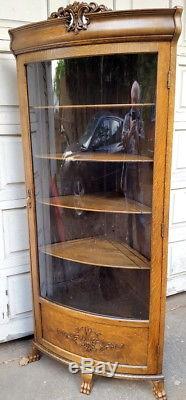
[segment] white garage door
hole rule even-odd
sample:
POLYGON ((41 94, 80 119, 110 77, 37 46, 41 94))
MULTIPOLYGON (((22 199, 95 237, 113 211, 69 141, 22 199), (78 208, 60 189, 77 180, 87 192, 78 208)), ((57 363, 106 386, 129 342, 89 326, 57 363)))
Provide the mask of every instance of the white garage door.
POLYGON ((24 173, 19 115, 19 111, 17 91, 16 68, 15 60, 9 49, 9 40, 8 29, 23 24, 37 20, 45 19, 47 15, 47 2, 44 0, 30 0, 26 2, 22 0, 15 1, 11 0, 6 0, 0 8, 0 80, 1 84, 0 97, 0 341, 6 341, 33 333, 32 301, 28 247, 28 236, 27 213, 25 206, 25 196, 24 173))

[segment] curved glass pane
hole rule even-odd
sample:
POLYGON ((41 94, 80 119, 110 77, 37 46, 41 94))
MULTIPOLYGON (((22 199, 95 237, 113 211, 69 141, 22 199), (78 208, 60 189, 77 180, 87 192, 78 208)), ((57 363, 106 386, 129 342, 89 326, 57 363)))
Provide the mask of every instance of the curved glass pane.
POLYGON ((115 317, 135 319, 149 319, 149 301, 151 256, 150 247, 153 170, 153 157, 155 134, 155 113, 157 54, 123 54, 65 59, 27 64, 29 105, 37 220, 37 230, 41 296, 63 305, 87 312, 115 317))

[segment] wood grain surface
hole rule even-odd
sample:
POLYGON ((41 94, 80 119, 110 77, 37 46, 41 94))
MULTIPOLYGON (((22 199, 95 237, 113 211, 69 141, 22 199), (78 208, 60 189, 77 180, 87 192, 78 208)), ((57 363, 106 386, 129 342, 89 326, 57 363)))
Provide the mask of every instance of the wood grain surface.
POLYGON ((53 244, 46 245, 46 247, 41 249, 44 253, 52 256, 80 263, 101 266, 119 268, 150 269, 150 264, 147 259, 127 245, 112 241, 102 238, 88 238, 86 239, 80 239, 69 241, 53 244))
POLYGON ((44 159, 73 161, 77 161, 104 162, 153 162, 153 159, 151 157, 142 155, 138 155, 119 153, 112 153, 92 152, 82 152, 78 153, 74 153, 70 154, 66 153, 62 154, 62 153, 34 155, 34 157, 44 159))
POLYGON ((113 213, 136 214, 151 214, 151 208, 143 204, 133 200, 125 198, 125 197, 118 194, 113 193, 105 194, 99 193, 97 194, 89 194, 80 196, 78 195, 69 195, 57 197, 53 197, 48 199, 44 199, 40 201, 43 204, 51 206, 73 209, 88 211, 102 212, 113 213))

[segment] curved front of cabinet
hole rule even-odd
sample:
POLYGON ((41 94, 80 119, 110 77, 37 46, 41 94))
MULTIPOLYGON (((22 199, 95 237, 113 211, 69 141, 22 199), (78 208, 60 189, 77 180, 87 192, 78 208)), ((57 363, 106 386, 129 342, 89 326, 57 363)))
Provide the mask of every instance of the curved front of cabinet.
POLYGON ((57 355, 68 362, 75 361, 80 364, 82 358, 90 358, 96 361, 118 363, 116 372, 121 373, 142 374, 146 372, 147 368, 148 323, 148 321, 141 322, 137 322, 117 320, 109 318, 105 318, 79 312, 59 306, 45 300, 41 300, 42 335, 42 339, 38 342, 50 352, 57 355))
POLYGON ((152 207, 156 107, 157 52, 133 53, 59 59, 50 61, 27 63, 27 74, 31 143, 34 181, 37 233, 38 267, 39 273, 42 331, 41 345, 46 349, 66 360, 71 361, 87 357, 104 362, 118 363, 117 371, 124 373, 142 374, 147 372, 147 350, 149 342, 149 322, 151 267, 151 241, 152 207))

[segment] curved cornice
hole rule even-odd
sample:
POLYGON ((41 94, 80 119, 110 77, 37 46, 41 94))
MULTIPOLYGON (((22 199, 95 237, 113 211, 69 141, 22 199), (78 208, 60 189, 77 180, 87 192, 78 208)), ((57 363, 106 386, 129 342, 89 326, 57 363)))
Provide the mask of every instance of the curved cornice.
POLYGON ((51 18, 47 20, 19 27, 9 31, 11 39, 11 50, 16 55, 29 52, 49 49, 69 46, 73 46, 87 44, 136 41, 176 41, 180 35, 181 29, 181 21, 182 7, 176 7, 171 9, 158 9, 138 10, 116 11, 110 11, 94 13, 87 13, 85 18, 88 18, 89 23, 86 29, 79 30, 78 33, 73 30, 67 30, 67 19, 63 16, 59 18, 51 18))

